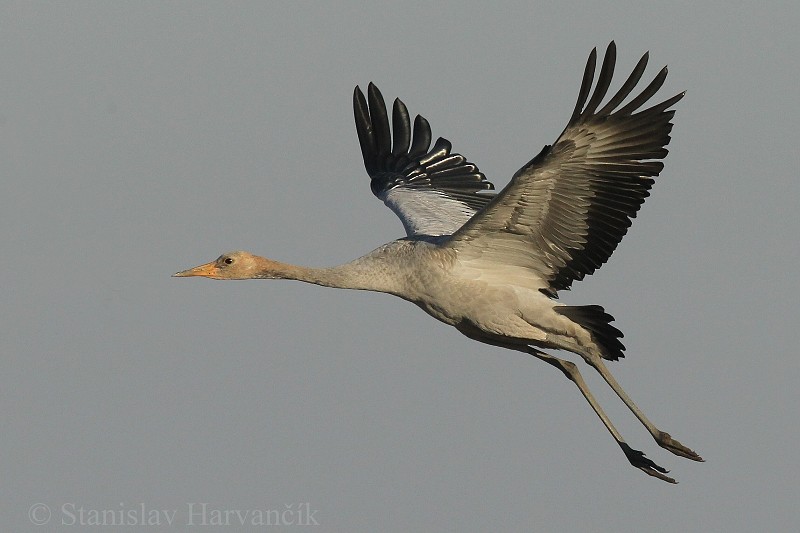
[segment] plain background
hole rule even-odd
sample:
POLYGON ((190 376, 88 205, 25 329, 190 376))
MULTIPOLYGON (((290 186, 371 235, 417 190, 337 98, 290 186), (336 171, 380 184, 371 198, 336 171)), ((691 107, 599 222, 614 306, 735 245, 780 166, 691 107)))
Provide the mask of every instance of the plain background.
POLYGON ((109 510, 176 509, 176 524, 158 530, 187 530, 188 503, 224 510, 296 510, 307 502, 321 531, 794 531, 798 522, 798 306, 798 67, 800 9, 795 2, 588 2, 442 3, 433 4, 124 2, 3 3, 0 12, 0 154, 2 277, 0 512, 7 531, 72 530, 62 509, 109 510), (295 263, 319 266, 343 263, 403 234, 401 224, 369 191, 352 120, 352 87, 374 80, 389 101, 398 95, 499 186, 561 131, 574 105, 587 54, 614 39, 618 46, 617 87, 643 52, 652 52, 647 81, 666 63, 671 70, 661 97, 688 90, 678 107, 666 167, 632 229, 608 264, 564 296, 570 304, 602 303, 624 331, 628 357, 612 366, 617 378, 655 423, 708 459, 693 463, 661 450, 590 369, 581 364, 590 384, 630 444, 670 470, 681 484, 668 485, 632 469, 579 393, 558 371, 529 357, 474 343, 397 298, 286 282, 218 282, 169 276, 236 248, 295 263), (28 511, 40 502, 52 510, 47 527, 33 526, 28 511))

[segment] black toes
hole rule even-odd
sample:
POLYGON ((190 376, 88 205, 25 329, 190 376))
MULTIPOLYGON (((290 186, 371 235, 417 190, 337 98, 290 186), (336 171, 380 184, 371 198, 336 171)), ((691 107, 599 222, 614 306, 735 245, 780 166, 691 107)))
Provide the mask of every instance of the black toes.
POLYGON ((696 461, 700 462, 704 461, 702 457, 694 451, 683 445, 678 441, 674 439, 666 432, 661 432, 656 438, 657 443, 662 447, 677 455, 696 461))
POLYGON ((651 459, 647 458, 643 452, 633 449, 625 443, 621 443, 620 445, 631 464, 649 475, 673 484, 678 482, 674 479, 665 475, 669 471, 653 462, 651 459))

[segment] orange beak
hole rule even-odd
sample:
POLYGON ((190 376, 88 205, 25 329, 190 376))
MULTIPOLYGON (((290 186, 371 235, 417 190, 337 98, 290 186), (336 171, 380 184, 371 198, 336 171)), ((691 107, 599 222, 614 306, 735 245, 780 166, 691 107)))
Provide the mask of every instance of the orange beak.
POLYGON ((210 262, 193 268, 175 273, 172 277, 186 277, 197 276, 206 277, 214 279, 220 279, 218 268, 214 262, 210 262))

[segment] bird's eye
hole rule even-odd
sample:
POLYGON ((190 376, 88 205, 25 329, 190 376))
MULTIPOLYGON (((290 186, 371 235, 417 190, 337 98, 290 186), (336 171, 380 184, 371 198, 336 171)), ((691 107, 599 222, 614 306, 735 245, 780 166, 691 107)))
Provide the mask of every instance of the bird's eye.
POLYGON ((231 257, 227 257, 223 259, 224 264, 229 265, 233 263, 234 261, 231 257))

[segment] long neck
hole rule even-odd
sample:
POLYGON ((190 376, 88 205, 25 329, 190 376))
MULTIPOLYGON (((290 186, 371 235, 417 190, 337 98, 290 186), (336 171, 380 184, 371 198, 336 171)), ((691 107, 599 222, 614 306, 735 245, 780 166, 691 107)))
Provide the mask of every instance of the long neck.
POLYGON ((328 287, 386 292, 396 292, 397 282, 396 276, 389 268, 385 261, 368 255, 343 265, 325 268, 315 268, 293 265, 262 258, 259 262, 259 272, 256 277, 263 278, 296 280, 328 287))

